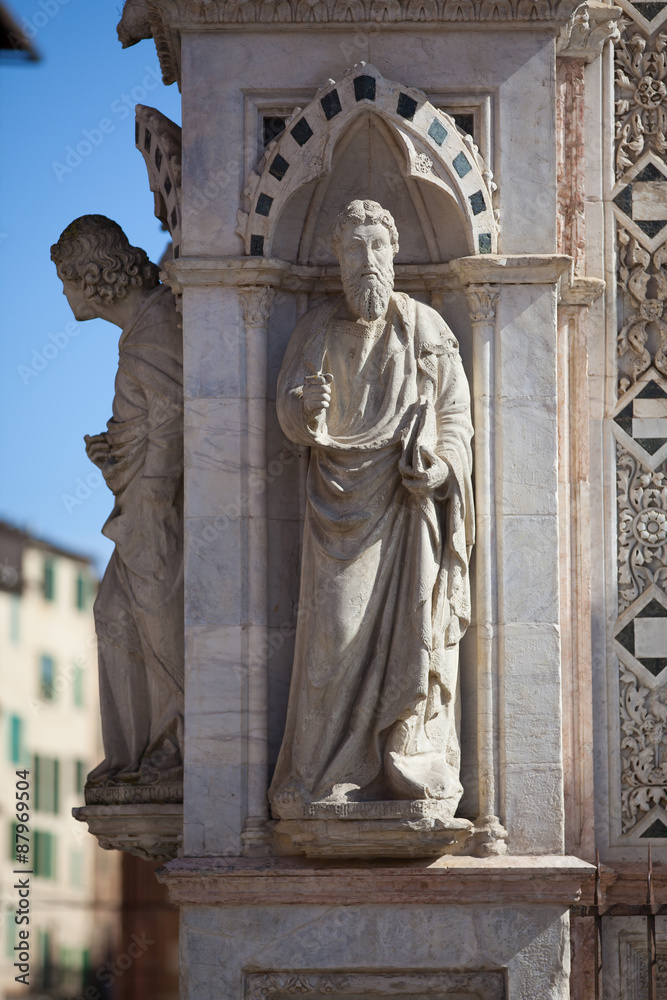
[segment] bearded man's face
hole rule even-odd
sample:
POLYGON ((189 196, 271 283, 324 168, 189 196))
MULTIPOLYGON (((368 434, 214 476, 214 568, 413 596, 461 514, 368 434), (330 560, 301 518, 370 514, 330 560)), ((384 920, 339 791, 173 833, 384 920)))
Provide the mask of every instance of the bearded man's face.
POLYGON ((343 233, 338 250, 343 288, 348 303, 352 311, 362 319, 368 322, 385 317, 394 283, 393 250, 389 233, 384 225, 377 223, 350 227, 343 233))

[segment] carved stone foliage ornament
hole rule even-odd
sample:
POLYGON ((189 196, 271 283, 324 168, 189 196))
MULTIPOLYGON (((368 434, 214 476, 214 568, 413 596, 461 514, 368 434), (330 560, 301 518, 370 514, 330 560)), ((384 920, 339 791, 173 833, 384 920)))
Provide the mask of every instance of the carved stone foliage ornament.
POLYGON ((618 618, 612 633, 619 664, 620 726, 621 834, 637 837, 667 838, 667 768, 663 762, 667 749, 667 441, 667 316, 667 166, 667 36, 660 29, 666 18, 661 4, 635 5, 628 0, 619 0, 628 18, 615 45, 616 184, 611 195, 616 218, 619 297, 618 360, 618 401, 611 416, 616 445, 618 524, 618 618))
POLYGON ((618 507, 619 612, 625 610, 653 583, 667 592, 667 467, 663 466, 658 470, 647 469, 631 454, 617 444, 618 507))
POLYGON ((79 217, 65 230, 51 252, 76 320, 102 318, 122 328, 112 416, 104 432, 86 437, 87 456, 99 467, 114 498, 114 506, 102 532, 116 544, 101 584, 94 608, 98 646, 104 761, 88 775, 85 791, 86 804, 171 803, 182 801, 183 666, 183 453, 182 338, 173 296, 158 280, 158 269, 140 248, 132 247, 119 225, 100 215, 79 217))
POLYGON ((398 234, 391 215, 374 201, 355 201, 337 218, 331 240, 340 263, 344 293, 305 314, 292 334, 278 381, 277 408, 283 431, 293 442, 311 447, 295 657, 285 733, 269 796, 279 832, 307 854, 435 854, 461 849, 471 838, 472 824, 454 816, 462 792, 456 714, 458 644, 470 621, 469 555, 473 540, 469 390, 453 334, 435 311, 393 290, 393 258, 398 249, 398 234))
POLYGON ((415 973, 410 971, 401 974, 379 973, 348 973, 276 972, 252 973, 246 976, 245 1000, 278 1000, 282 996, 302 995, 317 998, 323 995, 342 998, 367 996, 415 998, 429 996, 446 997, 453 994, 457 998, 463 995, 480 1000, 505 1000, 504 976, 501 971, 483 972, 461 972, 415 973))

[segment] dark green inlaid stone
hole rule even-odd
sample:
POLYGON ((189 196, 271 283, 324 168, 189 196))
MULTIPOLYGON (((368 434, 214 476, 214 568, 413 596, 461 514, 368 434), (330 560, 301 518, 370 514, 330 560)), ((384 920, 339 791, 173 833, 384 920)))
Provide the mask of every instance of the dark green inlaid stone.
POLYGON ((313 131, 305 118, 301 118, 292 129, 290 133, 292 136, 300 146, 304 146, 313 135, 313 131))
POLYGON ((337 90, 334 90, 322 97, 320 102, 326 118, 330 120, 341 112, 342 108, 337 90))
POLYGON ((276 154, 269 170, 270 174, 280 181, 282 180, 289 167, 289 163, 279 154, 276 154))
POLYGON ((428 134, 438 145, 442 145, 448 134, 447 130, 437 118, 434 118, 428 130, 428 134))
POLYGON ((472 167, 464 153, 460 152, 453 161, 453 166, 460 178, 465 177, 472 169, 472 167))
POLYGON ((473 214, 477 215, 486 210, 485 200, 481 190, 478 190, 472 194, 469 198, 473 214))
POLYGON ((667 442, 667 439, 663 438, 635 438, 636 441, 648 454, 653 455, 667 442))
POLYGON ((667 838, 667 827, 660 819, 656 819, 646 830, 641 836, 641 838, 658 838, 662 839, 667 838))
POLYGON ((408 95, 401 92, 399 95, 397 105, 397 113, 401 116, 408 120, 412 120, 416 111, 419 103, 408 95))
POLYGON ((638 618, 652 618, 667 617, 667 609, 658 600, 654 598, 635 616, 638 618))
POLYGON ((622 629, 615 637, 618 642, 629 652, 634 656, 635 644, 634 621, 632 621, 622 629))
POLYGON ((374 101, 376 94, 376 81, 374 77, 366 75, 362 75, 354 79, 354 88, 356 102, 365 99, 374 101))
POLYGON ((258 197, 255 210, 257 215, 268 216, 274 199, 262 192, 258 197))
POLYGON ((613 200, 617 207, 632 219, 632 185, 626 185, 613 200))

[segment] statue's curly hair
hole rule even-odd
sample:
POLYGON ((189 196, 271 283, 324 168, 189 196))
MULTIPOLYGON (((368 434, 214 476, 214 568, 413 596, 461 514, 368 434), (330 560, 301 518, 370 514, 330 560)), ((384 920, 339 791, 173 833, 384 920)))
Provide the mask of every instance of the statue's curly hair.
POLYGON ((334 223, 331 240, 334 252, 338 257, 338 251, 343 234, 349 227, 367 224, 381 224, 388 230, 394 255, 398 252, 399 247, 398 232, 393 218, 390 212, 386 210, 377 202, 370 200, 354 200, 338 215, 334 223))
POLYGON ((117 223, 102 215, 91 214, 82 216, 72 222, 62 233, 57 243, 51 247, 51 258, 56 265, 61 278, 70 280, 82 287, 86 298, 107 305, 124 298, 130 288, 154 288, 159 282, 159 267, 149 260, 143 249, 131 246, 123 230, 117 223))

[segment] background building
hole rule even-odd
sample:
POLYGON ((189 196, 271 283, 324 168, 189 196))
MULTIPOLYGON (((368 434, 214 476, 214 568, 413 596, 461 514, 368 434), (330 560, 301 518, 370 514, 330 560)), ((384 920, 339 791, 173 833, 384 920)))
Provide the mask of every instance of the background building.
MULTIPOLYGON (((72 807, 81 803, 86 774, 100 758, 95 634, 92 619, 92 603, 97 584, 95 571, 88 558, 56 547, 0 522, 0 779, 6 791, 2 804, 4 848, 0 853, 0 882, 3 908, 0 986, 2 998, 26 993, 14 980, 13 951, 15 943, 14 832, 13 790, 18 769, 30 769, 32 901, 31 944, 33 948, 31 988, 36 996, 78 996, 100 965, 119 951, 121 864, 119 854, 103 851, 71 816, 72 807)), ((109 996, 104 983, 99 996, 109 996)))

